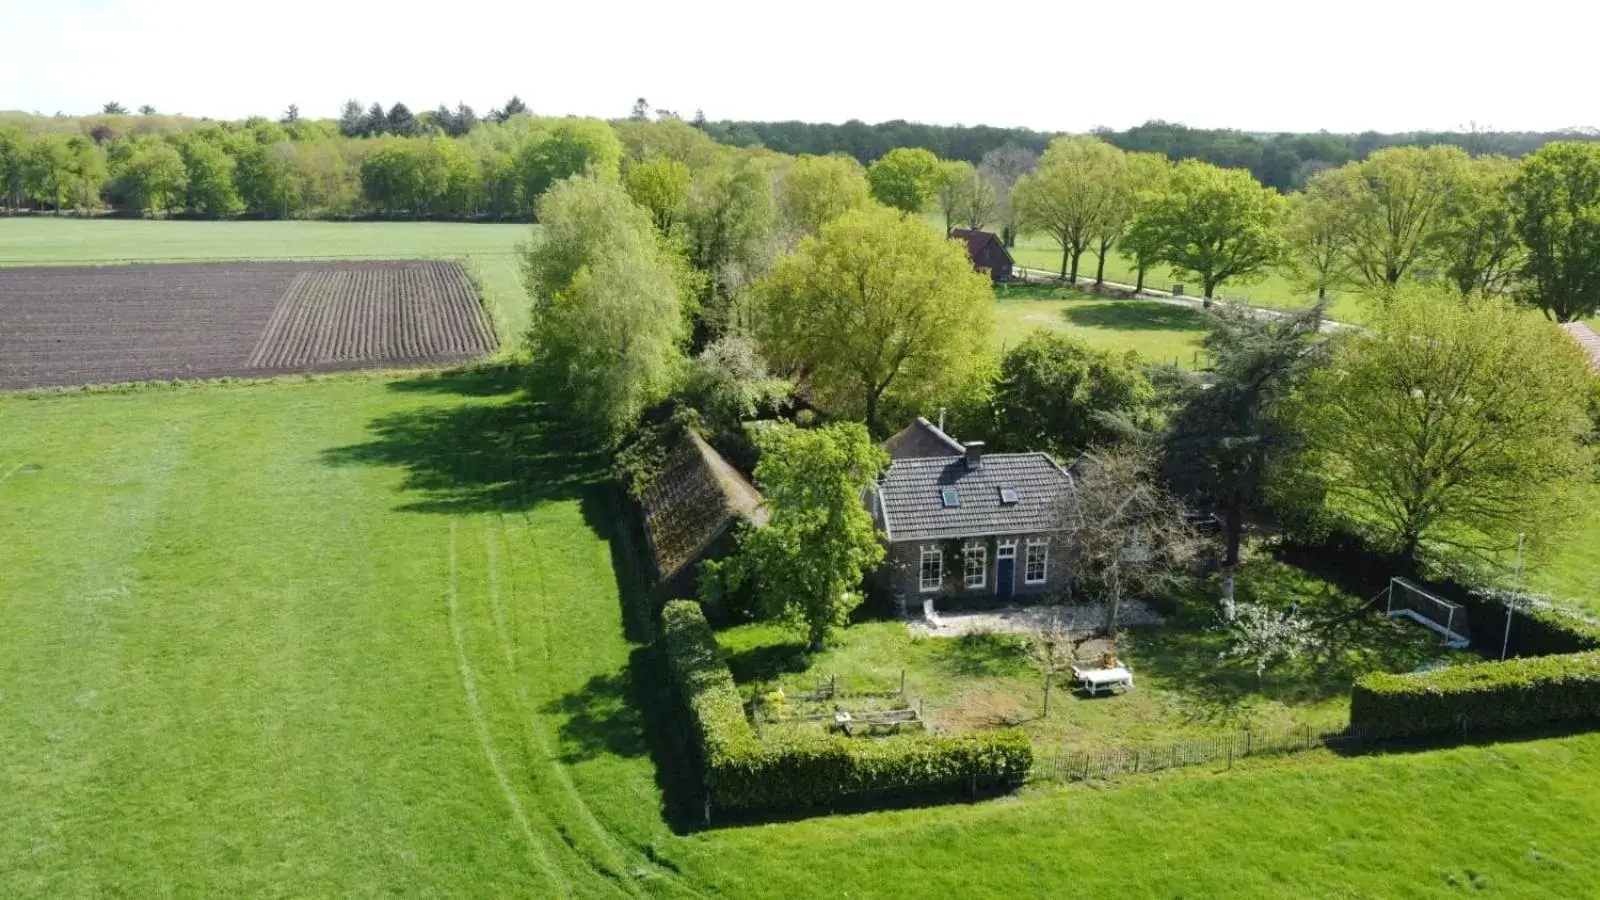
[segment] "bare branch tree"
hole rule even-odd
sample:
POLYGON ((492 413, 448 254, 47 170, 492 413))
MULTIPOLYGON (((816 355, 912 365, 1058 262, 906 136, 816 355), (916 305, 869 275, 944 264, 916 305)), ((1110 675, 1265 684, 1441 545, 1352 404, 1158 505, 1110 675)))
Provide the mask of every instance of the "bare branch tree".
POLYGON ((1186 523, 1183 505, 1158 482, 1154 455, 1141 447, 1123 446, 1088 451, 1075 466, 1076 488, 1063 503, 1059 513, 1070 544, 1065 555, 1069 578, 1076 591, 1100 597, 1107 608, 1102 631, 1113 634, 1123 598, 1133 593, 1146 592, 1181 583, 1203 547, 1203 539, 1186 523))
POLYGON ((1052 680, 1071 664, 1077 644, 1072 640, 1073 617, 1063 611, 1062 607, 1053 605, 1046 608, 1044 616, 1031 628, 1027 638, 1026 651, 1028 659, 1039 670, 1043 685, 1043 715, 1047 717, 1049 713, 1052 680))

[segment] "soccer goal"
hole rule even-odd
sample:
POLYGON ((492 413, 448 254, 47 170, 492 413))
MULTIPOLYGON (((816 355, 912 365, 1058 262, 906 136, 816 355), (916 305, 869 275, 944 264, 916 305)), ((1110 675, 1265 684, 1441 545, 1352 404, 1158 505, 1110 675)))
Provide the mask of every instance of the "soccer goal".
POLYGON ((1465 649, 1471 644, 1466 609, 1461 605, 1437 596, 1405 578, 1393 577, 1387 590, 1387 616, 1391 618, 1403 617, 1441 634, 1452 649, 1465 649))

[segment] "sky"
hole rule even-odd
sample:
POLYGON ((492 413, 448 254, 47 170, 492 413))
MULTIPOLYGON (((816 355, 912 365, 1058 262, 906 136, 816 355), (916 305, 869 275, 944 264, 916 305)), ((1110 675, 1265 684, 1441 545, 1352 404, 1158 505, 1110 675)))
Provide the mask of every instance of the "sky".
POLYGON ((339 0, 0 0, 0 108, 75 114, 97 111, 107 101, 209 118, 276 117, 292 102, 307 116, 331 118, 346 99, 428 108, 465 101, 483 113, 516 93, 538 114, 622 117, 638 96, 688 117, 701 108, 710 119, 921 122, 1029 127, 1050 132, 1125 127, 1153 119, 1262 132, 1282 131, 1543 130, 1600 125, 1593 47, 1600 6, 1588 0, 1523 0, 1511 5, 1477 0, 1341 0, 1337 3, 1168 0, 1100 3, 1024 0, 988 4, 860 0, 650 2, 646 0, 382 2, 339 0))

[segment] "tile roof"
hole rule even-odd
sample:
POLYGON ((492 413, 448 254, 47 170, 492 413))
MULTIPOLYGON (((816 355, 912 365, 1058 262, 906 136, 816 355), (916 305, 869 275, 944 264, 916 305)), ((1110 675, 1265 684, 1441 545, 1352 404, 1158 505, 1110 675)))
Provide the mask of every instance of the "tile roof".
POLYGON ((931 457, 965 456, 964 446, 941 430, 924 417, 918 417, 914 422, 884 441, 882 445, 892 460, 931 457))
POLYGON ((961 240, 966 244, 969 255, 976 261, 980 255, 991 242, 997 245, 1008 260, 1013 259, 998 235, 986 231, 957 228, 950 232, 950 238, 961 240))
POLYGON ((761 495, 739 472, 699 436, 691 432, 674 449, 663 470, 641 499, 647 537, 660 580, 670 580, 694 561, 727 529, 736 515, 761 525, 769 518, 761 495))
POLYGON ((1073 478, 1044 453, 984 455, 980 467, 971 470, 963 457, 903 459, 894 461, 877 487, 887 536, 893 542, 1051 531, 1060 529, 1063 501, 1074 492, 1073 478), (958 507, 944 507, 940 493, 946 488, 955 488, 961 501, 958 507), (1015 504, 1002 504, 1000 494, 1002 487, 1014 488, 1020 497, 1015 504))
POLYGON ((1595 369, 1600 369, 1600 336, 1589 326, 1581 322, 1564 323, 1561 327, 1567 331, 1590 355, 1591 364, 1595 369))

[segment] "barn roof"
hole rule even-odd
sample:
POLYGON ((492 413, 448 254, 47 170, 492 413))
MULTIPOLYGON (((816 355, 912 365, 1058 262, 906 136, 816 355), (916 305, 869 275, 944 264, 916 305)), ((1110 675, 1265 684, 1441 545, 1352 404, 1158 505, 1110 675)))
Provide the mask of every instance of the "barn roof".
POLYGON ((962 240, 966 244, 969 255, 975 260, 991 242, 1011 261, 1011 256, 1001 240, 996 234, 986 231, 956 228, 950 232, 950 238, 962 240))
POLYGON ((882 446, 893 460, 914 458, 960 456, 965 454, 964 446, 926 419, 919 416, 915 421, 883 442, 882 446))
POLYGON ((1592 328, 1583 322, 1572 322, 1561 325, 1588 353, 1593 367, 1600 370, 1600 335, 1592 328))
POLYGON ((641 499, 648 541, 660 580, 670 580, 695 561, 739 517, 760 525, 767 521, 768 513, 761 495, 722 455, 690 430, 670 454, 665 467, 641 499))

